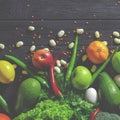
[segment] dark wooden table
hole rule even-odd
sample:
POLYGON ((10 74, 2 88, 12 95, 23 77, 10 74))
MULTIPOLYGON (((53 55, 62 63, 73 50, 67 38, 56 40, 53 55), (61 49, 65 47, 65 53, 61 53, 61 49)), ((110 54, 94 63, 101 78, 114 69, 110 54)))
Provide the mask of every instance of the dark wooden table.
MULTIPOLYGON (((117 31, 120 32, 120 0, 97 0, 99 1, 93 0, 0 0, 0 43, 5 44, 5 49, 0 51, 0 59, 4 59, 4 54, 12 54, 28 63, 31 62, 29 49, 31 45, 36 45, 37 49, 48 47, 52 50, 53 54, 57 54, 59 51, 64 50, 70 52, 67 47, 70 42, 75 40, 75 36, 74 31, 77 28, 82 28, 85 30, 85 34, 79 36, 79 44, 78 55, 79 53, 78 59, 81 59, 82 54, 86 53, 84 48, 83 50, 83 46, 87 46, 90 42, 95 39, 94 32, 98 30, 101 34, 101 40, 105 40, 109 42, 108 43, 109 48, 114 47, 113 39, 111 36, 113 31, 117 31), (59 30, 65 30, 66 34, 61 41, 56 37, 59 30), (57 46, 53 48, 48 46, 49 40, 54 38, 57 42, 57 46), (24 41, 24 46, 20 48, 15 47, 17 41, 24 41), (35 31, 31 32, 28 31, 28 26, 31 25, 35 26, 35 31)), ((15 101, 14 99, 16 95, 17 82, 7 85, 0 85, 0 92, 7 100, 10 104, 11 109, 13 108, 15 101)), ((21 74, 18 67, 15 81, 19 81, 21 74)), ((64 58, 67 60, 69 58, 64 58)))

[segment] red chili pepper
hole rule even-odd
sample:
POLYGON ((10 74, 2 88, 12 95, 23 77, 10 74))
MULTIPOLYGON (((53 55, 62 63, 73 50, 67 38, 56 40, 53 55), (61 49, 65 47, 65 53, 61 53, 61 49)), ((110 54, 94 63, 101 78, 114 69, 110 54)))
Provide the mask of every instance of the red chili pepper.
POLYGON ((100 110, 99 108, 96 108, 96 110, 92 112, 92 113, 89 120, 94 120, 96 116, 100 110))
POLYGON ((42 68, 43 70, 46 66, 47 67, 49 68, 50 78, 51 85, 55 94, 56 95, 62 97, 63 97, 61 92, 57 86, 56 80, 54 74, 54 66, 56 61, 60 55, 64 53, 64 52, 59 53, 53 60, 53 57, 50 51, 42 49, 41 50, 37 50, 34 54, 32 60, 34 66, 41 69, 42 68))

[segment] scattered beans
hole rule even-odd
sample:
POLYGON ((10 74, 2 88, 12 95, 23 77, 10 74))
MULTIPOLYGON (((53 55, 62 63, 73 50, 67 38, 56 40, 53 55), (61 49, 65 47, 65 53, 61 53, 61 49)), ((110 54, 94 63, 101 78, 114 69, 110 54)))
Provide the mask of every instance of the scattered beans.
POLYGON ((84 29, 82 28, 78 28, 80 29, 76 29, 77 34, 79 34, 80 35, 84 33, 84 29))
POLYGON ((35 51, 36 47, 37 46, 33 45, 30 47, 30 52, 31 52, 35 51))
POLYGON ((5 49, 5 45, 1 43, 0 44, 0 49, 3 49, 1 50, 5 49))
POLYGON ((95 72, 97 68, 96 64, 95 66, 94 64, 91 68, 91 72, 95 72))
POLYGON ((74 46, 74 42, 71 42, 68 46, 69 49, 72 49, 74 46))
POLYGON ((35 27, 33 26, 29 26, 28 29, 30 31, 34 31, 35 29, 35 27))
POLYGON ((119 37, 120 36, 119 32, 115 31, 113 33, 114 38, 115 37, 119 37))
POLYGON ((107 41, 103 41, 103 42, 107 47, 108 43, 107 41))
POLYGON ((56 63, 57 66, 60 67, 61 67, 61 65, 60 60, 57 60, 56 63))
POLYGON ((65 60, 61 59, 60 61, 61 65, 66 65, 67 63, 65 60))
POLYGON ((87 55, 86 54, 82 56, 82 62, 85 62, 87 59, 87 55))
POLYGON ((22 74, 26 75, 27 74, 28 74, 26 70, 22 70, 22 74))
POLYGON ((51 39, 49 42, 49 44, 51 47, 55 47, 56 45, 56 44, 55 40, 51 39))
POLYGON ((19 41, 16 43, 16 47, 22 47, 24 45, 23 41, 19 41))
POLYGON ((12 64, 14 69, 16 69, 17 68, 17 64, 12 64))
POLYGON ((59 67, 57 66, 55 66, 54 69, 57 73, 60 73, 61 71, 59 67))
POLYGON ((120 44, 120 39, 116 38, 114 38, 114 43, 116 44, 120 44))
POLYGON ((100 38, 100 34, 99 31, 96 31, 95 33, 95 37, 98 38, 100 38))
POLYGON ((64 30, 60 30, 58 33, 58 37, 63 37, 65 33, 65 31, 64 30))
POLYGON ((48 50, 49 52, 49 48, 44 48, 44 50, 48 50))

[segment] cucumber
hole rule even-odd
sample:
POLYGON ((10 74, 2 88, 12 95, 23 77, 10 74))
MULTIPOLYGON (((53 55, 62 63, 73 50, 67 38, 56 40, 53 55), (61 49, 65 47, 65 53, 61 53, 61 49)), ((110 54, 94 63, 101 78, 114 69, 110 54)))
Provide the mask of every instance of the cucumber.
POLYGON ((99 75, 99 78, 98 76, 100 90, 108 103, 112 105, 120 105, 120 91, 118 87, 112 79, 108 74, 109 73, 103 72, 99 75))

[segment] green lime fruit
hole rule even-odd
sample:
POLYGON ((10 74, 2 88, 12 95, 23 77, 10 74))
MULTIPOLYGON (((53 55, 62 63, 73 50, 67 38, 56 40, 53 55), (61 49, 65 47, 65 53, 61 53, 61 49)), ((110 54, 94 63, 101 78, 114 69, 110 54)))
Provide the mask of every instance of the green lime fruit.
POLYGON ((77 66, 73 71, 71 78, 73 87, 77 89, 82 90, 87 88, 91 85, 92 81, 92 77, 91 72, 88 70, 89 69, 83 66, 77 66))
POLYGON ((112 64, 113 68, 116 72, 120 73, 120 51, 118 52, 116 52, 112 58, 112 64))
POLYGON ((21 112, 28 110, 38 99, 40 95, 40 92, 41 88, 40 84, 36 79, 32 78, 29 78, 25 80, 20 84, 18 92, 17 100, 16 109, 15 107, 16 111, 21 112))

